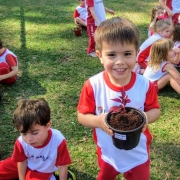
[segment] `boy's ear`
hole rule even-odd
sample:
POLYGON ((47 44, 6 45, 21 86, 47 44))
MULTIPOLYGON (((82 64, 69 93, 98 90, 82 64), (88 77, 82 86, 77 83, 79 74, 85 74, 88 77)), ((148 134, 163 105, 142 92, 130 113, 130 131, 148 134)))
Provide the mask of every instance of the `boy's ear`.
POLYGON ((102 65, 103 64, 102 57, 102 55, 100 51, 98 50, 97 49, 96 54, 99 58, 102 65))
POLYGON ((50 129, 52 124, 52 121, 49 121, 46 126, 47 129, 50 129))

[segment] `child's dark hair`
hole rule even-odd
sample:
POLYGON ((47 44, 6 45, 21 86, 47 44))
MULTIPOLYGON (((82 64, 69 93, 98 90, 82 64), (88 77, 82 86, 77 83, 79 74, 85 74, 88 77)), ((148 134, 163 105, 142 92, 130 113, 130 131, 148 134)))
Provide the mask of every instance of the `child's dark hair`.
POLYGON ((1 38, 0 40, 0 49, 4 48, 3 47, 3 44, 1 38))
POLYGON ((25 100, 20 100, 18 103, 18 105, 13 115, 13 119, 12 120, 14 125, 16 129, 22 133, 26 133, 29 129, 30 130, 32 125, 37 124, 44 126, 50 121, 50 108, 47 102, 43 99, 38 99, 34 100, 24 99, 25 100))
POLYGON ((140 33, 137 27, 129 20, 125 18, 121 17, 113 17, 115 18, 108 19, 102 22, 97 28, 95 32, 94 38, 96 43, 96 49, 100 51, 102 50, 102 43, 104 42, 110 44, 119 44, 119 43, 123 45, 124 43, 133 44, 134 44, 135 47, 137 51, 139 48, 140 33))
POLYGON ((174 26, 173 35, 173 40, 174 42, 179 41, 180 41, 180 23, 178 23, 174 26))

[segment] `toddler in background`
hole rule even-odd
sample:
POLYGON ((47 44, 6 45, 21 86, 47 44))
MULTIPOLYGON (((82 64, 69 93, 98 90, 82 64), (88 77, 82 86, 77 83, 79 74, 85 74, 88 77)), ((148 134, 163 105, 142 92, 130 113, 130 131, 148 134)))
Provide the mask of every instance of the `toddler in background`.
MULTIPOLYGON (((151 48, 150 53, 150 57, 148 63, 148 65, 143 75, 145 77, 151 81, 156 88, 157 92, 164 87, 169 83, 170 83, 171 87, 178 93, 180 94, 180 74, 177 70, 172 63, 178 58, 179 54, 178 52, 175 56, 173 50, 174 44, 172 40, 168 39, 160 39, 154 43, 151 48)), ((180 48, 179 51, 180 53, 180 48)))
POLYGON ((97 57, 96 53, 95 52, 95 47, 94 34, 96 29, 99 24, 105 20, 106 20, 106 12, 110 13, 110 14, 114 15, 114 11, 105 7, 104 6, 103 0, 86 0, 86 6, 88 14, 87 15, 87 30, 89 39, 88 42, 87 54, 93 57, 97 57))
POLYGON ((137 60, 139 67, 138 69, 136 65, 136 69, 135 71, 140 74, 143 74, 147 66, 147 62, 149 58, 149 55, 150 49, 153 43, 157 41, 158 39, 167 38, 171 38, 173 27, 172 21, 169 19, 162 16, 158 17, 157 16, 154 26, 154 34, 147 39, 141 44, 139 52, 137 56, 137 60))
POLYGON ((85 4, 85 0, 78 0, 79 2, 79 4, 76 8, 74 12, 74 20, 75 24, 86 27, 87 9, 86 11, 85 4))
POLYGON ((157 18, 159 16, 163 15, 164 11, 164 10, 161 6, 157 5, 153 7, 151 13, 151 18, 149 27, 148 32, 148 37, 152 36, 154 32, 154 30, 155 18, 157 18))
POLYGON ((3 44, 0 38, 0 83, 3 84, 11 84, 15 82, 17 78, 18 70, 18 59, 16 55, 11 51, 8 49, 4 47, 3 48, 3 44))

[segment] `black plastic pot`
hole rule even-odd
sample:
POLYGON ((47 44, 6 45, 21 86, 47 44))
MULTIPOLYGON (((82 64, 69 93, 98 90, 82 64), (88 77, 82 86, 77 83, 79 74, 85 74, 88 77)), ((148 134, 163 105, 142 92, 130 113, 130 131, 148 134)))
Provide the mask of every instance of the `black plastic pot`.
POLYGON ((135 110, 136 112, 142 116, 143 121, 141 125, 137 128, 132 130, 127 131, 123 131, 115 129, 109 125, 109 119, 112 113, 113 112, 109 112, 106 117, 106 122, 109 127, 113 130, 114 134, 114 136, 112 138, 114 146, 118 148, 119 149, 130 150, 134 148, 138 145, 142 129, 144 124, 145 124, 146 120, 146 118, 143 112, 142 111, 135 108, 129 107, 125 107, 126 111, 129 111, 131 109, 135 110))

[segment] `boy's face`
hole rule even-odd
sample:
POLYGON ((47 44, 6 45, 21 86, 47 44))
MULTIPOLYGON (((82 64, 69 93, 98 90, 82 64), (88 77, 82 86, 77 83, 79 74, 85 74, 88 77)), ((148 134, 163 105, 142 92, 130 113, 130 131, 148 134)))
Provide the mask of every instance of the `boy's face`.
POLYGON ((119 86, 124 86, 128 84, 131 78, 131 72, 135 65, 137 52, 134 45, 125 43, 123 45, 119 43, 120 44, 108 44, 104 42, 102 44, 102 51, 97 51, 97 54, 100 59, 100 60, 103 65, 105 70, 108 72, 109 76, 110 79, 113 84, 119 86))
POLYGON ((40 146, 44 144, 48 137, 48 131, 51 125, 51 122, 50 122, 45 126, 44 126, 37 124, 32 125, 31 129, 30 129, 25 133, 21 133, 22 139, 28 144, 34 147, 40 146))
POLYGON ((80 5, 84 6, 85 4, 85 0, 79 0, 80 5))

